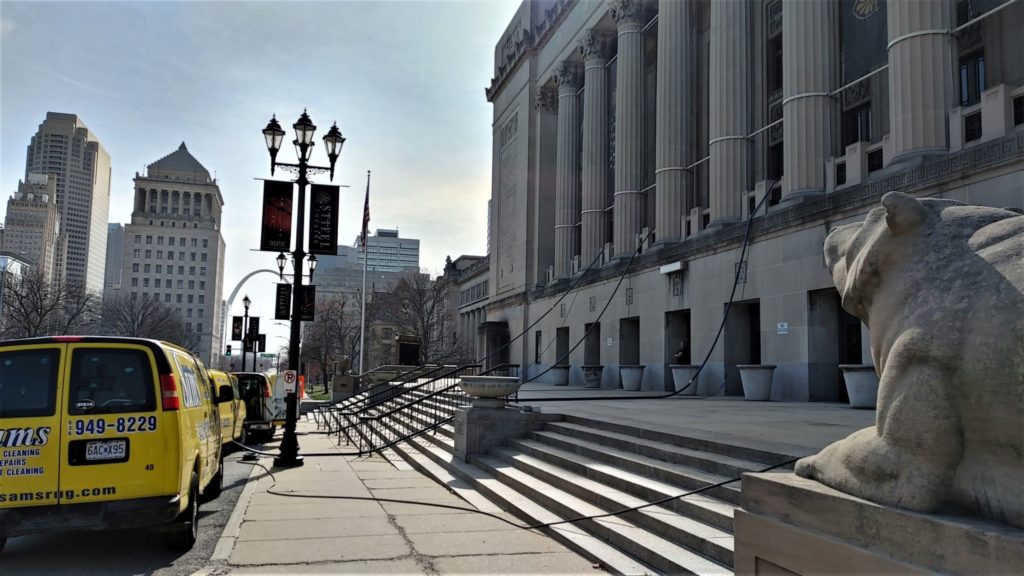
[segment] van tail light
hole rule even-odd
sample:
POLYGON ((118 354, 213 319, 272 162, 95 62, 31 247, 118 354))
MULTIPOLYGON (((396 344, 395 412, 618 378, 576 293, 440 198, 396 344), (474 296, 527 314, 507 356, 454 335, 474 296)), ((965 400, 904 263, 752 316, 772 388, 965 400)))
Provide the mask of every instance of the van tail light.
POLYGON ((178 395, 178 390, 174 374, 160 374, 160 380, 162 395, 162 406, 164 410, 180 410, 180 399, 178 395))
POLYGON ((271 391, 271 387, 269 383, 265 383, 264 388, 264 397, 269 398, 272 396, 271 391))

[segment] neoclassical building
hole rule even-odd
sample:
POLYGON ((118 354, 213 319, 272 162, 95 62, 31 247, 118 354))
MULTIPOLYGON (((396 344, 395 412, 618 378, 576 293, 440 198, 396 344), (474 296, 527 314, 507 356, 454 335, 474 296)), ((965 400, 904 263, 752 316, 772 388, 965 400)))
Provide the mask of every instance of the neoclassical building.
POLYGON ((822 242, 833 226, 861 219, 889 190, 1002 207, 1024 208, 1024 1, 955 0, 525 0, 496 46, 494 77, 485 94, 493 106, 493 148, 488 298, 482 339, 490 350, 525 330, 565 294, 552 313, 513 343, 501 360, 521 364, 531 376, 557 362, 570 365, 572 383, 582 383, 581 365, 604 365, 602 387, 618 388, 620 365, 644 365, 644 389, 671 390, 670 362, 699 364, 715 340, 735 278, 739 278, 733 306, 699 384, 700 393, 742 394, 737 364, 776 364, 773 400, 845 400, 838 364, 871 363, 865 328, 842 309, 822 255, 822 242), (741 248, 748 219, 758 205, 751 224, 751 244, 741 262, 741 248))
POLYGON ((225 251, 225 244, 221 231, 223 198, 217 181, 190 152, 183 141, 178 149, 148 166, 145 174, 136 173, 134 180, 134 202, 131 222, 124 225, 121 267, 121 290, 131 298, 153 298, 174 309, 180 315, 188 336, 194 339, 196 352, 208 366, 217 365, 223 345, 222 291, 225 251))

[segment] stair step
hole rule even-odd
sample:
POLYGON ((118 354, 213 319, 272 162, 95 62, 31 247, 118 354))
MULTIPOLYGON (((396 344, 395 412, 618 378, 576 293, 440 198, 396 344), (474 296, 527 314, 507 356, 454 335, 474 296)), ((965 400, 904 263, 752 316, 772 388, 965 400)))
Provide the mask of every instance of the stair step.
MULTIPOLYGON (((677 445, 662 441, 647 439, 628 434, 604 430, 568 422, 553 422, 547 424, 546 429, 567 436, 578 438, 632 453, 703 470, 711 473, 729 477, 735 477, 747 472, 759 470, 766 467, 761 463, 708 451, 677 445)), ((779 462, 787 458, 780 457, 779 462)))
MULTIPOLYGON (((531 498, 520 493, 477 466, 463 462, 452 454, 425 443, 420 439, 414 439, 409 444, 455 477, 465 481, 474 487, 477 492, 529 525, 562 521, 566 519, 535 503, 531 498)), ((557 541, 613 573, 633 575, 657 573, 655 569, 638 561, 602 540, 570 523, 538 529, 557 541)))
MULTIPOLYGON (((670 507, 674 499, 658 506, 649 506, 623 514, 623 517, 646 529, 725 565, 733 566, 733 540, 731 532, 681 514, 670 507)), ((518 469, 603 509, 613 511, 645 505, 654 500, 676 495, 680 492, 675 489, 655 499, 642 499, 538 458, 526 453, 513 454, 513 449, 520 449, 519 443, 514 443, 511 449, 501 453, 505 459, 512 455, 512 462, 518 469)), ((730 514, 724 518, 732 520, 730 514)))
MULTIPOLYGON (((665 573, 710 574, 732 573, 730 569, 639 527, 620 516, 582 520, 573 523, 595 535, 665 573)), ((606 511, 536 478, 517 468, 503 458, 508 458, 507 449, 499 449, 494 456, 474 457, 474 463, 499 480, 559 516, 566 518, 577 518, 605 514, 606 511)))
MULTIPOLYGON (((632 492, 644 498, 650 497, 632 487, 629 483, 646 490, 670 489, 672 493, 700 488, 730 479, 729 475, 723 476, 662 460, 634 454, 600 444, 547 431, 531 432, 528 437, 559 452, 559 459, 565 459, 564 453, 572 453, 578 463, 570 464, 576 472, 608 482, 618 488, 632 492), (612 469, 621 470, 622 474, 607 474, 612 469)), ((706 490, 703 494, 736 505, 740 503, 740 482, 706 490)), ((543 448, 538 446, 532 449, 543 452, 543 448)))

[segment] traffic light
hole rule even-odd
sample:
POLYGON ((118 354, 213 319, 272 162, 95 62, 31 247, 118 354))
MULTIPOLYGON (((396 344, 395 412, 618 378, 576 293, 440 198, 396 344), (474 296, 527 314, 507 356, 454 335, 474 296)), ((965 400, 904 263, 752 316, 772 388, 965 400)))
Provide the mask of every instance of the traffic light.
POLYGON ((225 355, 227 356, 231 356, 232 354, 232 345, 228 344, 227 346, 226 344, 226 350, 225 355))

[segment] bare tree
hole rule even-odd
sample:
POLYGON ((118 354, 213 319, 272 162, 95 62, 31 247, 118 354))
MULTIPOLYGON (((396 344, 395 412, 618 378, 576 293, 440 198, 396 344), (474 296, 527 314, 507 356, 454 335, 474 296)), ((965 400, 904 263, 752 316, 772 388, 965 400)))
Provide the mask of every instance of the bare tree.
POLYGON ((334 364, 344 353, 344 341, 349 321, 346 317, 346 299, 339 295, 329 295, 317 304, 315 322, 305 324, 302 351, 302 358, 307 366, 307 374, 312 374, 315 368, 322 376, 326 393, 328 384, 328 375, 332 374, 334 364))
POLYGON ((79 283, 60 278, 47 282, 42 271, 34 266, 22 274, 9 278, 5 285, 3 338, 21 338, 82 333, 97 329, 99 298, 79 283))
POLYGON ((425 363, 443 363, 452 361, 458 357, 458 345, 456 333, 452 332, 447 303, 448 293, 448 284, 441 279, 431 280, 428 274, 415 273, 404 276, 396 286, 394 292, 399 308, 397 318, 397 325, 403 334, 415 336, 421 340, 421 360, 425 363))
POLYGON ((156 299, 145 295, 132 298, 123 292, 107 299, 103 306, 102 331, 106 334, 119 336, 149 338, 171 342, 191 349, 197 342, 194 336, 187 334, 179 314, 172 308, 156 299))

